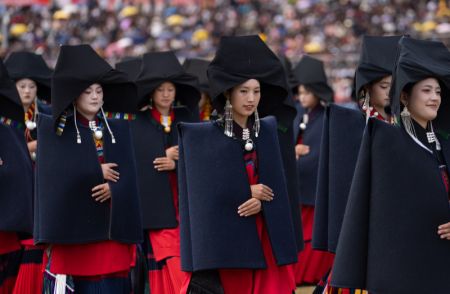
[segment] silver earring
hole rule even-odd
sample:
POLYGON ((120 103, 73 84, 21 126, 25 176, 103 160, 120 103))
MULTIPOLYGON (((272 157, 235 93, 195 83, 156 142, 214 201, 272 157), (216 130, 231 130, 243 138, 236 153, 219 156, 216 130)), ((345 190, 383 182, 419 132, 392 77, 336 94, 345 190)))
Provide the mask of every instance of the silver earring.
POLYGON ((224 117, 225 119, 225 129, 224 134, 229 137, 232 137, 233 135, 233 119, 232 106, 229 100, 230 99, 226 99, 225 109, 225 113, 224 117))
POLYGON ((371 111, 370 102, 370 96, 368 92, 369 91, 365 92, 364 100, 362 108, 364 112, 365 110, 366 116, 366 124, 370 116, 371 111))
POLYGON ((414 126, 412 120, 411 115, 407 107, 407 105, 405 105, 400 115, 404 127, 407 133, 417 138, 417 137, 414 126))
POLYGON ((260 130, 260 120, 258 110, 256 107, 255 114, 255 120, 254 127, 255 137, 257 138, 259 134, 260 130))
POLYGON ((77 134, 77 144, 81 144, 81 137, 77 124, 76 111, 77 113, 76 109, 76 105, 74 104, 73 103, 74 121, 75 127, 77 134))

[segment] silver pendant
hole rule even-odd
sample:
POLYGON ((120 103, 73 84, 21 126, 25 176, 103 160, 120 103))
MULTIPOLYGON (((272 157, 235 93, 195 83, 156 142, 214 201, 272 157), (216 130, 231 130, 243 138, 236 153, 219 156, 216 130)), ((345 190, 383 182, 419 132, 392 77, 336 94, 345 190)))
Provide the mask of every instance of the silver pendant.
POLYGON ((35 129, 37 127, 36 122, 28 120, 27 122, 26 120, 26 125, 27 129, 29 129, 31 131, 35 129))
POLYGON ((251 140, 247 140, 247 142, 245 144, 245 150, 248 151, 252 151, 253 149, 253 142, 251 140))

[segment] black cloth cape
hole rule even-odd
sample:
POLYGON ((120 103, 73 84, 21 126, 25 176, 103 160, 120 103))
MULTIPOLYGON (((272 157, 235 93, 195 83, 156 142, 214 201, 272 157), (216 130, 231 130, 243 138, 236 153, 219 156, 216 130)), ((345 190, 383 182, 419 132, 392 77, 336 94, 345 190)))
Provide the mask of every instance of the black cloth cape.
MULTIPOLYGON (((256 228, 255 217, 241 218, 237 213, 237 207, 249 198, 251 193, 243 160, 243 151, 240 141, 225 136, 222 129, 214 121, 195 124, 179 124, 180 137, 179 181, 180 205, 181 255, 182 269, 186 271, 196 271, 209 269, 240 268, 257 269, 266 267, 264 256, 256 228)), ((278 144, 275 119, 271 117, 261 119, 261 131, 256 141, 256 150, 258 155, 259 181, 273 188, 275 196, 272 202, 263 202, 263 215, 275 258, 278 265, 295 263, 297 259, 297 250, 282 161, 278 144)))
POLYGON ((110 182, 111 194, 111 201, 100 203, 96 202, 91 196, 93 187, 104 182, 91 130, 85 126, 79 125, 82 143, 78 145, 74 139, 76 135, 73 116, 68 117, 63 134, 59 136, 55 134, 51 117, 41 114, 38 119, 38 138, 35 217, 34 237, 36 243, 80 244, 99 241, 112 240, 127 243, 136 243, 142 241, 142 228, 134 159, 134 153, 132 149, 130 127, 128 121, 116 120, 107 120, 116 138, 116 143, 112 144, 110 135, 106 128, 103 132, 104 156, 106 162, 117 163, 120 174, 120 180, 116 183, 110 182))
POLYGON ((320 154, 315 207, 312 247, 316 249, 332 252, 335 252, 350 189, 364 129, 366 121, 364 115, 359 111, 346 108, 331 103, 325 112, 320 154))
MULTIPOLYGON (((301 157, 296 161, 298 173, 299 197, 299 203, 301 204, 315 206, 317 178, 319 164, 320 148, 323 126, 323 120, 325 108, 320 106, 315 115, 314 119, 309 121, 306 129, 302 131, 303 144, 310 146, 310 153, 301 157)), ((297 139, 300 131, 299 126, 298 124, 294 126, 294 131, 295 139, 297 139)))
POLYGON ((22 51, 20 52, 13 52, 5 61, 5 65, 9 73, 10 77, 16 81, 22 79, 27 78, 33 80, 37 85, 37 94, 38 98, 49 102, 51 101, 51 80, 52 70, 48 66, 42 57, 43 56, 30 52, 22 51))
POLYGON ((281 154, 283 161, 284 171, 286 178, 287 187, 291 209, 292 219, 294 227, 298 250, 300 251, 304 248, 302 225, 299 206, 299 199, 298 174, 295 157, 295 145, 293 132, 294 132, 292 120, 296 117, 297 111, 290 96, 288 96, 283 104, 279 106, 272 111, 277 120, 278 130, 278 136, 281 154))
POLYGON ((33 171, 31 159, 25 141, 23 128, 15 128, 0 124, 0 158, 2 162, 0 166, 0 231, 7 231, 20 232, 30 234, 33 229, 33 171))
MULTIPOLYGON (((366 289, 371 293, 380 294, 432 293, 441 294, 450 293, 450 269, 448 265, 450 260, 450 241, 441 240, 437 233, 438 226, 450 221, 449 199, 443 183, 436 158, 430 153, 418 145, 402 128, 371 118, 365 130, 337 249, 331 284, 337 287, 366 289)), ((448 138, 439 137, 446 162, 450 162, 450 143, 448 138)))
POLYGON ((178 226, 168 172, 159 172, 155 169, 153 162, 155 158, 166 156, 165 150, 170 146, 178 145, 178 135, 176 127, 177 123, 182 122, 194 122, 193 116, 186 107, 174 107, 175 120, 172 123, 171 131, 168 136, 161 125, 152 118, 149 111, 138 113, 135 120, 131 122, 131 128, 133 136, 133 143, 135 151, 136 161, 137 175, 144 229, 152 229, 173 228, 178 226))

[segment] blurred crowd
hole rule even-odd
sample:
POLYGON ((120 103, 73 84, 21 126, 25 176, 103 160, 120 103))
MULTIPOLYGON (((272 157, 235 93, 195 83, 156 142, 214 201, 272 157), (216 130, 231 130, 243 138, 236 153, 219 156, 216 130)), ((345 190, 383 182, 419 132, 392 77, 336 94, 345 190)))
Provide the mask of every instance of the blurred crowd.
POLYGON ((137 0, 133 1, 119 0, 52 0, 47 5, 11 6, 0 5, 2 20, 1 40, 2 48, 0 56, 4 57, 10 52, 24 49, 43 54, 50 66, 54 65, 60 44, 73 44, 88 43, 113 64, 124 57, 140 55, 148 51, 174 50, 180 59, 192 57, 211 58, 221 35, 259 34, 276 53, 287 57, 295 64, 306 53, 315 55, 324 61, 338 100, 349 96, 349 84, 359 57, 361 35, 390 35, 409 34, 414 37, 443 40, 447 45, 450 38, 450 11, 447 0, 414 1, 404 0, 262 0, 258 1, 242 0, 137 0))

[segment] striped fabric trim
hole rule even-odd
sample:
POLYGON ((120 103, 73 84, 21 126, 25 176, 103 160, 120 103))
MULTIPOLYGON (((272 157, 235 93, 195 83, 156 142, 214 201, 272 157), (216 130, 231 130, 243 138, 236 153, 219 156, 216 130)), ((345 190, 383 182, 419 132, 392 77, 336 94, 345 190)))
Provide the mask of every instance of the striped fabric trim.
POLYGON ((8 118, 6 117, 0 116, 0 124, 7 126, 8 126, 19 129, 22 128, 24 128, 24 124, 8 118))
POLYGON ((64 130, 67 119, 67 113, 65 113, 60 116, 56 132, 57 135, 60 136, 62 135, 64 130))
POLYGON ((136 119, 136 115, 134 114, 129 113, 111 112, 105 112, 106 117, 109 119, 118 119, 131 121, 136 119))

